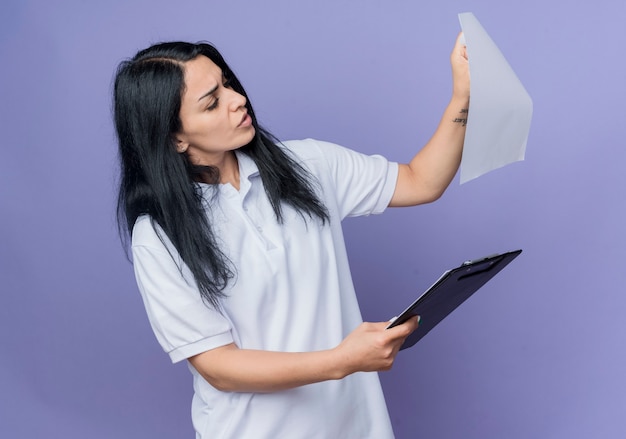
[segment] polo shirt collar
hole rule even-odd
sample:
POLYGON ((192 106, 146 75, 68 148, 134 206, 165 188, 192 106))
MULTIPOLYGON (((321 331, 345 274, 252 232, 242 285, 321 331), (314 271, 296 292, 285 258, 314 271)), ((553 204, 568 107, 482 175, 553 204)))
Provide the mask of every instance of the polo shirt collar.
POLYGON ((235 154, 237 158, 238 162, 240 177, 240 182, 246 179, 248 180, 252 177, 259 175, 259 171, 257 166, 253 159, 246 154, 240 151, 234 150, 235 154))

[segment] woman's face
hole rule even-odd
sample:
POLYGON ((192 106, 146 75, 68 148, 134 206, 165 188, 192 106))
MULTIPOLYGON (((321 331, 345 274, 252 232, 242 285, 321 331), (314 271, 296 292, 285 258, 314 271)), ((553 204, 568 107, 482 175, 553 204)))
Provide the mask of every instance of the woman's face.
POLYGON ((225 152, 231 151, 246 145, 253 139, 255 132, 251 118, 247 113, 246 105, 246 98, 229 87, 224 78, 221 69, 207 57, 199 56, 194 59, 185 63, 185 90, 181 102, 180 117, 182 124, 182 129, 176 136, 178 152, 188 152, 192 163, 199 165, 218 165, 224 158, 225 152))

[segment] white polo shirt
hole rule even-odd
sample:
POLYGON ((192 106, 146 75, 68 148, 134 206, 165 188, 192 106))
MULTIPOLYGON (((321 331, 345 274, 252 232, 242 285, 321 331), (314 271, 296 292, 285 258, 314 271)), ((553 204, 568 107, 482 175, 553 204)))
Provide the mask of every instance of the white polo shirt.
MULTIPOLYGON (((146 215, 138 219, 133 230, 132 249, 136 277, 151 325, 160 344, 174 363, 205 351, 234 342, 241 348, 291 352, 305 352, 334 348, 362 321, 352 281, 340 223, 345 217, 380 213, 389 205, 396 183, 398 166, 379 156, 367 156, 330 143, 308 139, 283 143, 319 182, 319 194, 330 214, 330 222, 323 225, 317 218, 305 221, 291 206, 283 206, 284 224, 278 223, 266 195, 256 166, 250 158, 239 152, 240 191, 229 185, 201 185, 210 207, 207 212, 221 247, 236 269, 236 277, 225 290, 227 297, 221 301, 223 309, 220 313, 203 303, 190 272, 168 240, 165 248, 146 215)), ((190 366, 194 381, 192 417, 198 438, 215 439, 293 439, 308 438, 331 439, 392 439, 393 434, 377 373, 356 373, 342 380, 328 381, 272 393, 221 392, 212 387, 190 366)))

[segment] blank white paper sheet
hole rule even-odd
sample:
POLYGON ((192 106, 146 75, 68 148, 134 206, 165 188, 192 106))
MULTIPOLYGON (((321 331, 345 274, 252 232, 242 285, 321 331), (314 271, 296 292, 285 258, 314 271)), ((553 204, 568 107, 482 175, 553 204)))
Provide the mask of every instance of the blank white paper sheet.
POLYGON ((470 88, 470 102, 463 154, 461 163, 460 180, 461 185, 488 172, 514 162, 524 160, 526 146, 529 133, 533 107, 532 101, 522 84, 498 48, 472 13, 463 13, 458 15, 467 48, 471 81, 470 88))

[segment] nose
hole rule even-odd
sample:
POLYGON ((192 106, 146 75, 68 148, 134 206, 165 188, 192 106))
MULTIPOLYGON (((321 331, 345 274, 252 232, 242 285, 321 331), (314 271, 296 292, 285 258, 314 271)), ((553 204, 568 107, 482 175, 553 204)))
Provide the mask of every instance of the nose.
POLYGON ((231 96, 229 100, 229 107, 232 111, 236 111, 245 106, 247 101, 245 97, 241 94, 231 89, 226 89, 229 93, 231 96))

